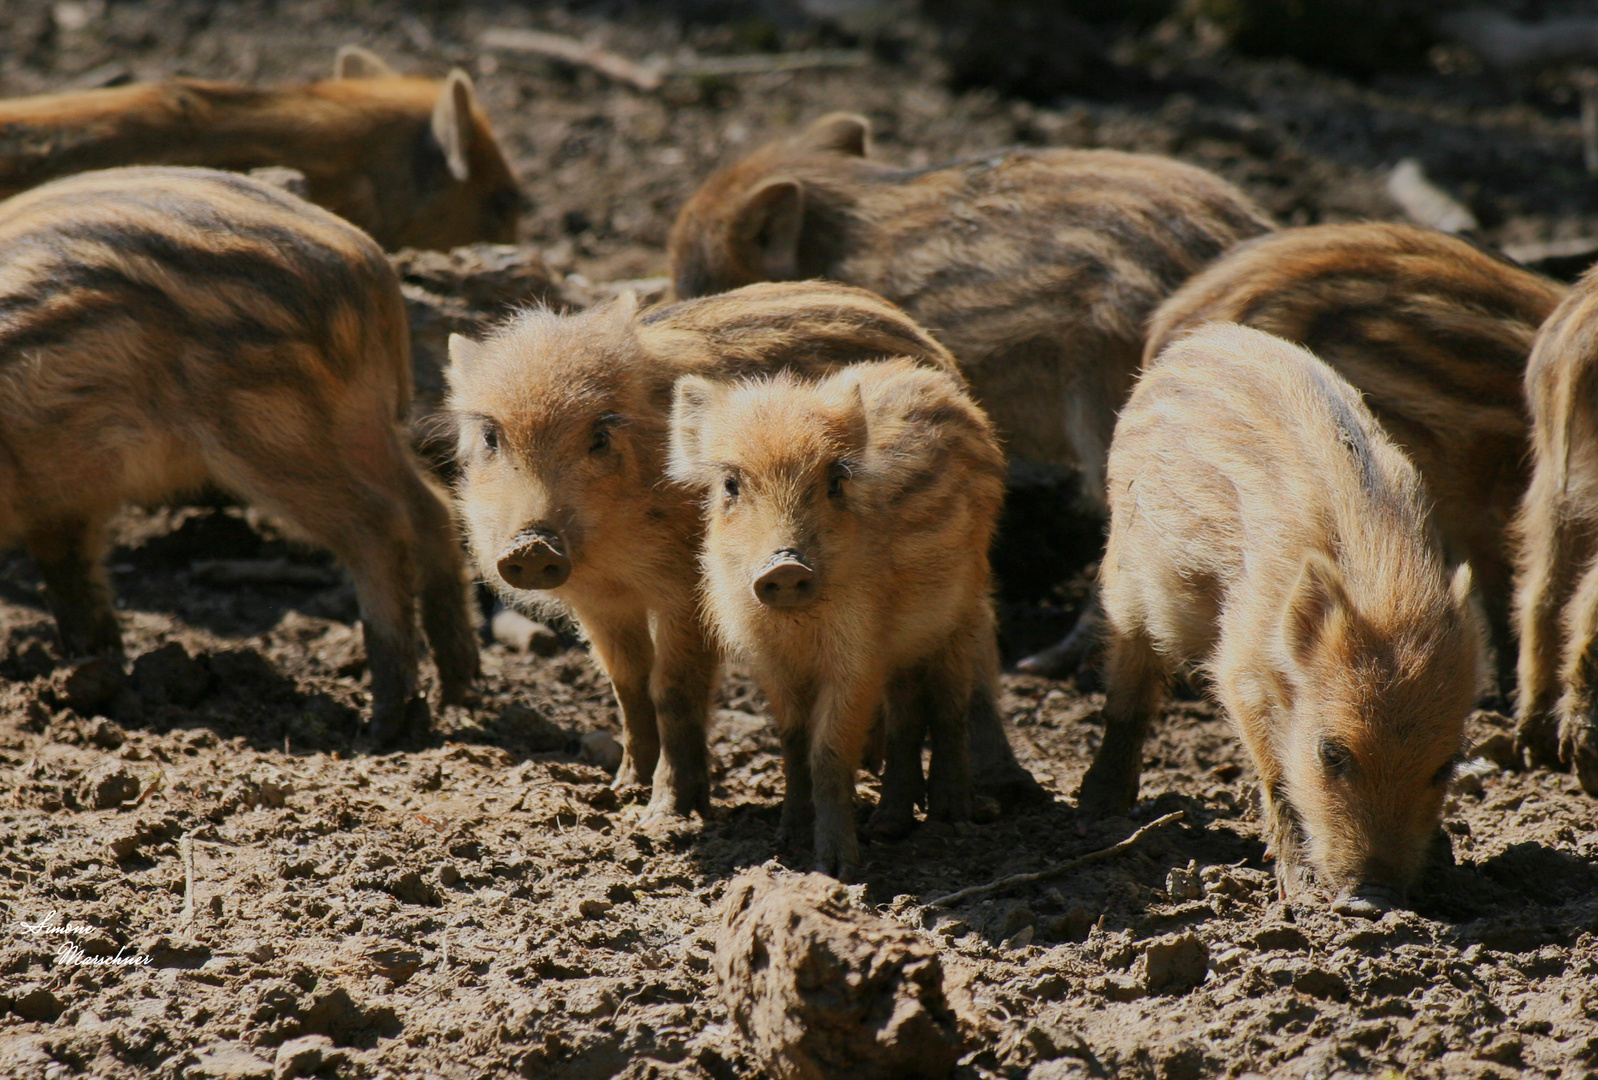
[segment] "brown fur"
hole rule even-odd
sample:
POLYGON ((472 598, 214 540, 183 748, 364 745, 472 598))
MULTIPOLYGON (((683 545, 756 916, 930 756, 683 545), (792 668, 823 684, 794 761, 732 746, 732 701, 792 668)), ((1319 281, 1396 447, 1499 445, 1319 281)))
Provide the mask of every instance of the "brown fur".
POLYGON ((0 544, 23 539, 41 569, 67 651, 121 654, 120 635, 101 561, 103 524, 123 503, 161 500, 212 482, 266 509, 304 535, 331 548, 356 580, 373 678, 374 732, 385 740, 426 715, 416 690, 415 599, 420 586, 424 623, 437 657, 444 699, 458 700, 477 671, 477 647, 466 613, 462 562, 448 509, 423 483, 398 430, 410 397, 408 330, 397 280, 382 252, 359 230, 302 200, 244 176, 198 169, 136 168, 87 174, 49 184, 0 204, 0 544))
POLYGON ((816 860, 822 872, 850 876, 860 861, 853 814, 856 769, 873 716, 887 702, 887 750, 881 802, 871 824, 885 835, 902 835, 913 825, 913 806, 922 793, 921 747, 930 726, 933 754, 926 795, 929 819, 956 821, 969 817, 971 797, 965 716, 994 627, 987 554, 1004 491, 1004 461, 991 425, 953 377, 904 360, 856 365, 815 383, 786 374, 731 385, 693 376, 678 381, 673 412, 671 475, 706 494, 705 597, 711 623, 730 652, 750 659, 760 676, 782 739, 787 783, 782 822, 790 842, 809 832, 813 811, 816 860), (777 608, 760 601, 755 590, 773 561, 813 570, 803 607, 777 608))
POLYGON ((1542 327, 1534 346, 1524 382, 1533 420, 1534 472, 1515 527, 1518 535, 1519 719, 1517 742, 1536 764, 1573 764, 1584 790, 1598 795, 1598 700, 1595 695, 1595 644, 1598 635, 1598 278, 1589 272, 1542 327))
POLYGON ((408 247, 446 249, 471 242, 515 242, 521 194, 465 72, 454 70, 444 82, 395 76, 372 57, 353 64, 348 50, 340 56, 341 77, 304 86, 261 89, 190 79, 0 101, 0 196, 8 196, 59 177, 90 170, 129 165, 205 166, 241 171, 263 166, 287 166, 305 173, 308 198, 365 230, 387 250, 408 247))
POLYGON ((1102 502, 1103 465, 1117 410, 1129 393, 1141 355, 1145 320, 1154 307, 1189 276, 1238 241, 1268 231, 1272 223, 1241 191, 1207 172, 1169 159, 1103 150, 1013 150, 917 170, 898 169, 867 158, 868 128, 863 118, 833 113, 790 139, 771 144, 709 178, 681 210, 668 243, 674 288, 679 296, 701 295, 759 280, 823 277, 869 288, 901 305, 951 349, 1014 458, 1080 467, 1089 499, 1102 502))
POLYGON ((697 603, 701 517, 694 492, 665 478, 671 387, 684 374, 729 378, 787 369, 818 374, 877 356, 907 356, 952 374, 953 358, 901 311, 865 290, 815 283, 761 285, 637 314, 630 298, 568 317, 535 310, 513 318, 479 344, 452 337, 449 404, 461 427, 460 507, 481 574, 515 604, 553 606, 574 616, 594 647, 594 655, 613 682, 623 716, 626 752, 617 785, 654 780, 650 814, 684 814, 709 808, 704 726, 719 653, 697 603), (501 561, 532 549, 558 551, 569 563, 569 578, 549 590, 514 589, 502 576, 501 561))
POLYGON ((1503 683, 1507 686, 1515 653, 1510 625, 1512 571, 1506 532, 1528 479, 1528 422, 1521 386, 1533 336, 1564 294, 1564 287, 1481 252, 1455 237, 1407 225, 1371 223, 1288 229, 1241 246, 1189 282, 1159 308, 1152 319, 1145 359, 1150 360, 1181 334, 1210 320, 1239 322, 1304 346, 1357 387, 1380 424, 1421 470, 1434 504, 1436 522, 1452 558, 1470 561, 1493 636, 1503 683))
POLYGON ((1425 491, 1417 470, 1385 434, 1348 383, 1306 351, 1255 330, 1218 322, 1175 341, 1148 367, 1119 421, 1110 459, 1111 532, 1101 574, 1102 598, 1110 632, 1106 671, 1105 740, 1081 787, 1084 810, 1124 810, 1135 798, 1144 730, 1158 707, 1165 677, 1190 664, 1203 669, 1254 761, 1268 812, 1270 843, 1287 884, 1304 862, 1342 895, 1338 906, 1350 911, 1401 898, 1426 861, 1480 681, 1482 642, 1468 600, 1470 573, 1463 565, 1450 583, 1429 517, 1425 491))

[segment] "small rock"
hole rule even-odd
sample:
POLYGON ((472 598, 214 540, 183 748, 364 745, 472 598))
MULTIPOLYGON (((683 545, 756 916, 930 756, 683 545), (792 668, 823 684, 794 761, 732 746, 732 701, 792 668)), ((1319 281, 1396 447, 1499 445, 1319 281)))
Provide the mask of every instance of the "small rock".
POLYGON ((960 1023, 945 995, 940 956, 918 934, 855 907, 847 891, 825 875, 779 876, 762 869, 740 875, 728 887, 714 955, 720 996, 765 1075, 775 1080, 886 1080, 907 1076, 945 1077, 957 1063, 964 1041, 960 1023))
POLYGON ((614 906, 611 902, 590 898, 582 901, 579 906, 579 912, 584 918, 593 920, 603 918, 614 906))
POLYGON ((1012 950, 1023 948, 1031 944, 1035 933, 1035 927, 1029 924, 1023 927, 1004 942, 1005 947, 1012 950))
POLYGON ((85 775, 78 788, 77 796, 79 804, 87 809, 100 810, 118 807, 124 802, 137 797, 141 787, 140 778, 122 761, 110 761, 95 767, 85 775))
POLYGON ((608 731, 599 730, 585 733, 580 739, 582 758, 587 761, 610 773, 614 773, 621 765, 623 754, 622 746, 608 731))
POLYGON ((236 1042, 219 1042, 200 1050, 197 1061, 184 1072, 185 1080, 272 1080, 274 1071, 272 1064, 256 1056, 247 1045, 236 1042))
POLYGON ((542 656, 551 656, 560 650, 559 635, 547 626, 511 609, 506 609, 495 614, 491 622, 491 630, 495 641, 516 652, 530 652, 542 656))
POLYGON ((1190 989, 1202 982, 1208 971, 1209 957, 1207 945, 1194 934, 1176 934, 1163 937, 1150 942, 1144 952, 1141 963, 1144 985, 1149 993, 1176 993, 1190 989))
POLYGON ((1172 901, 1187 901, 1201 899, 1204 895, 1203 883, 1192 863, 1186 868, 1172 868, 1167 874, 1166 891, 1172 901))
POLYGON ((452 864, 443 864, 438 871, 439 883, 446 888, 454 885, 461 880, 460 871, 452 864))
POLYGON ((64 1010, 64 1006, 60 1001, 49 989, 38 983, 30 983, 23 986, 16 991, 11 1003, 11 1010, 22 1019, 45 1023, 53 1023, 64 1010))
POLYGON ((89 738, 95 745, 108 750, 113 750, 122 746, 126 739, 126 733, 119 725, 109 719, 100 719, 94 724, 89 733, 89 738))
POLYGON ((1093 982, 1093 990, 1109 1000, 1123 1002, 1135 1000, 1144 996, 1145 988, 1139 980, 1129 975, 1115 974, 1108 974, 1093 982))
POLYGON ((518 740, 525 743, 529 751, 535 753, 563 751, 574 738, 571 732, 543 716, 536 708, 516 702, 500 712, 499 721, 502 726, 513 729, 518 740))
POLYGON ((1265 927, 1256 932, 1251 939, 1252 943, 1261 950, 1308 951, 1311 947, 1307 937, 1300 929, 1290 924, 1279 924, 1265 927))
POLYGON ((311 1075, 320 1069, 334 1051, 334 1045, 331 1039, 323 1035, 310 1035, 288 1040, 279 1046, 276 1056, 273 1074, 275 1080, 290 1080, 311 1075))
POLYGON ((1497 732, 1488 736, 1471 748, 1468 758, 1484 758, 1504 770, 1519 770, 1523 765, 1511 734, 1507 732, 1497 732))

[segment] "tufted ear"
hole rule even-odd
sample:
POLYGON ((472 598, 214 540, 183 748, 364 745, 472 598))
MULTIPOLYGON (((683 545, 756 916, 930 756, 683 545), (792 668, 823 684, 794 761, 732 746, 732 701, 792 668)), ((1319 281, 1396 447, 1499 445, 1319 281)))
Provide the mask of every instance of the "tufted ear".
POLYGON ((1317 553, 1306 558, 1298 579, 1288 598, 1282 624, 1283 642, 1290 657, 1300 663, 1306 663, 1312 659, 1335 619, 1350 608, 1339 568, 1327 556, 1317 553))
POLYGON ((1450 598, 1458 610, 1464 611, 1469 609, 1472 593, 1474 589, 1473 573, 1469 563, 1461 563, 1455 570, 1452 576, 1450 584, 1450 598))
POLYGON ((722 392, 718 384, 701 376, 687 375, 679 379, 674 386, 671 416, 671 430, 668 474, 677 482, 693 487, 706 487, 712 482, 703 453, 703 432, 706 418, 722 392))
POLYGON ((432 115, 431 132, 434 141, 442 153, 450 175, 458 182, 463 182, 469 178, 469 152, 473 129, 473 108, 475 104, 475 92, 470 78, 462 69, 452 69, 444 81, 432 115))
POLYGON ((336 53, 333 78, 341 80, 387 78, 397 76, 397 72, 372 51, 355 44, 344 44, 336 53))
POLYGON ((746 196, 736 216, 737 243, 751 250, 766 280, 791 280, 798 277, 798 250, 803 224, 804 206, 803 186, 795 179, 780 177, 764 181, 746 196))
POLYGON ((865 116, 844 112, 835 112, 824 115, 813 122, 796 138, 795 149, 806 152, 833 152, 856 157, 865 157, 869 154, 870 122, 865 116))

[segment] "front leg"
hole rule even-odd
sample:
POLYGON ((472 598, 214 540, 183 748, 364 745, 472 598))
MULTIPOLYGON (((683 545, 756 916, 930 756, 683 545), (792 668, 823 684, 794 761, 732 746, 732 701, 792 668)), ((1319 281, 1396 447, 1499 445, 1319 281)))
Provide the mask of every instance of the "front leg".
POLYGON ((696 811, 705 817, 710 808, 706 725, 718 664, 717 652, 697 620, 670 621, 662 615, 655 634, 655 661, 650 681, 658 723, 661 753, 656 768, 649 816, 688 815, 696 811))
POLYGON ((102 559, 104 541, 100 523, 77 519, 61 519, 34 528, 26 535, 26 545, 46 585, 46 599, 56 620, 64 654, 71 656, 94 654, 120 660, 124 657, 121 636, 102 559))
POLYGON ((655 771, 660 754, 660 737, 655 705, 650 690, 650 677, 655 655, 646 624, 641 617, 638 621, 600 626, 584 626, 598 660, 612 682, 623 722, 623 759, 612 785, 618 788, 648 783, 655 771))
POLYGON ((779 842, 785 847, 802 846, 812 839, 815 819, 810 755, 810 718, 814 703, 798 695, 787 693, 768 687, 767 694, 782 747, 785 786, 779 830, 779 842))
POLYGON ((902 838, 911 832, 915 825, 914 811, 916 804, 926 798, 921 758, 926 725, 923 699, 919 683, 922 672, 917 668, 898 673, 891 681, 885 696, 883 713, 886 732, 880 801, 869 822, 868 828, 873 836, 889 840, 902 838))
POLYGON ((885 680, 881 672, 867 672, 849 681, 836 683, 823 692, 818 702, 810 743, 810 769, 815 809, 815 869, 843 880, 852 880, 860 865, 860 848, 854 818, 856 774, 874 714, 882 701, 885 680))

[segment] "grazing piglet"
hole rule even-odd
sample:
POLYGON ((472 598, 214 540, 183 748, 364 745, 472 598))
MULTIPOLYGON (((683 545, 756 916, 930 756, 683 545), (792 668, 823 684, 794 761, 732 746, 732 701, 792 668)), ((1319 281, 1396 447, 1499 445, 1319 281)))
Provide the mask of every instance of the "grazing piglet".
POLYGON ((1158 709, 1166 676, 1187 665, 1203 670, 1253 759, 1267 811, 1269 843, 1286 888, 1305 861, 1337 893, 1336 910, 1365 915, 1399 903, 1423 867, 1438 829, 1445 789, 1461 756, 1465 721, 1481 685, 1482 643, 1469 595, 1469 568, 1446 573, 1420 476, 1337 372, 1299 348, 1256 330, 1218 322, 1175 341, 1146 370, 1120 419, 1110 457, 1111 532, 1100 577, 1108 640, 1104 741, 1080 788, 1084 813, 1124 811, 1136 798, 1145 730, 1158 709))
POLYGON ((1451 558, 1470 562, 1492 634, 1503 689, 1508 690, 1515 653, 1510 619, 1512 572, 1507 530, 1528 479, 1528 422, 1522 384, 1533 337, 1565 293, 1565 287, 1476 249, 1456 237, 1403 224, 1369 223, 1287 229, 1240 246, 1193 279, 1160 307, 1151 321, 1145 363, 1182 334, 1210 320, 1239 322, 1304 346, 1356 387, 1389 437, 1412 459, 1427 484, 1439 532, 1451 558))
POLYGON ((901 311, 864 289, 810 282, 760 285, 638 314, 630 298, 570 316, 531 310, 498 327, 482 344, 452 336, 449 405, 460 427, 460 507, 473 552, 484 578, 516 606, 552 607, 575 617, 614 686, 623 719, 626 751, 616 784, 653 781, 650 817, 708 810, 705 726, 719 651, 700 609, 698 551, 703 528, 696 493, 669 480, 665 473, 673 383, 686 374, 730 379, 788 368, 812 375, 883 356, 903 356, 952 374, 955 366, 945 350, 901 311))
POLYGON ((22 539, 41 570, 66 651, 121 655, 120 634, 101 562, 104 523, 123 503, 158 501, 211 482, 278 516, 288 527, 331 549, 353 576, 363 616, 372 681, 374 738, 384 743, 427 721, 427 702, 417 697, 416 595, 438 666, 443 700, 458 702, 477 672, 478 652, 466 609, 464 570, 451 514, 420 477, 399 431, 411 391, 407 320, 396 276, 380 249, 360 230, 301 199, 244 176, 202 169, 132 168, 85 174, 53 183, 0 203, 0 545, 22 539))
POLYGON ((1515 529, 1519 543, 1517 610, 1520 637, 1518 742, 1535 763, 1572 765, 1585 791, 1598 796, 1598 587, 1598 277, 1589 272, 1543 326, 1533 348, 1525 382, 1533 420, 1534 469, 1515 529))
POLYGON ((881 801, 871 826, 891 836, 908 832, 922 791, 921 748, 930 728, 933 759, 925 790, 929 818, 954 822, 969 817, 971 800, 966 715, 994 629, 988 552, 1004 491, 1004 460, 991 426, 956 378, 903 359, 852 366, 814 383, 787 373, 728 385, 692 375, 676 383, 670 475, 705 494, 704 603, 718 637, 729 651, 751 661, 770 702, 783 748, 786 785, 781 827, 788 843, 813 833, 818 870, 846 878, 857 869, 860 855, 853 814, 856 772, 873 716, 886 705, 886 752, 881 801))
POLYGON ((1235 243, 1273 228, 1269 218, 1238 189, 1208 172, 1170 159, 1105 150, 1007 150, 929 168, 900 169, 866 158, 870 127, 864 118, 841 113, 824 116, 798 135, 763 148, 710 177, 681 210, 668 241, 671 276, 678 297, 700 296, 760 280, 824 277, 871 289, 902 306, 950 348, 1013 458, 1080 468, 1089 502, 1102 505, 1104 463, 1117 411, 1129 394, 1142 354, 1145 321, 1156 305, 1191 275, 1235 243))
POLYGON ((386 250, 409 247, 446 249, 479 241, 514 243, 521 204, 520 192, 466 73, 455 69, 444 81, 399 76, 366 50, 348 46, 339 51, 334 79, 304 86, 259 89, 218 82, 185 79, 0 101, 0 197, 73 173, 126 165, 189 165, 243 171, 262 166, 287 166, 305 174, 308 198, 367 231, 386 250))

